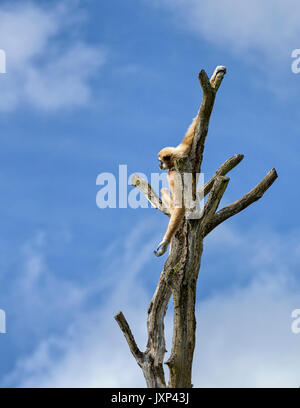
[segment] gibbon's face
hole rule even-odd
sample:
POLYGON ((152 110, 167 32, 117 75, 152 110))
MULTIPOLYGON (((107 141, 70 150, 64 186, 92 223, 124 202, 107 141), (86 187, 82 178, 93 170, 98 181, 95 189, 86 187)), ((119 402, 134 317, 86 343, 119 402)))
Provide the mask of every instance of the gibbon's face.
POLYGON ((165 148, 158 153, 159 165, 160 169, 165 170, 171 168, 172 166, 173 148, 165 148))
POLYGON ((170 167, 170 159, 171 157, 169 156, 164 157, 166 158, 159 159, 160 164, 159 165, 160 169, 165 170, 165 169, 169 169, 170 167))

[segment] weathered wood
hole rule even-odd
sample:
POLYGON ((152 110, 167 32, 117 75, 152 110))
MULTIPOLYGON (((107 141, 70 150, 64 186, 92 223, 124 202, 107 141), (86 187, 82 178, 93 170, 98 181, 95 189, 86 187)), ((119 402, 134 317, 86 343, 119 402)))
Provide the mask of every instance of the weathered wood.
POLYGON ((227 186, 230 179, 228 177, 222 176, 217 176, 214 180, 213 186, 210 192, 207 200, 204 207, 201 217, 202 222, 201 223, 202 229, 205 221, 205 225, 209 222, 214 215, 227 186))
MULTIPOLYGON (((203 246, 201 232, 201 225, 206 224, 206 219, 213 216, 222 195, 228 182, 219 178, 216 187, 212 189, 212 193, 200 219, 196 220, 185 220, 180 232, 183 236, 180 264, 172 283, 172 290, 174 310, 173 337, 171 355, 167 362, 170 374, 168 387, 178 387, 189 388, 191 385, 192 363, 195 344, 195 338, 196 320, 195 316, 196 286, 201 260, 203 246)), ((192 148, 188 160, 184 162, 180 169, 182 174, 189 172, 194 175, 195 190, 196 192, 196 174, 200 173, 204 147, 209 125, 210 118, 214 103, 217 90, 226 72, 225 67, 217 67, 210 81, 203 69, 199 74, 199 79, 203 92, 203 99, 198 114, 194 138, 192 148)))
MULTIPOLYGON (((199 239, 199 223, 191 222, 186 221, 182 229, 183 240, 180 244, 181 254, 181 258, 171 283, 172 288, 174 311, 173 333, 172 348, 170 356, 166 363, 169 368, 169 380, 168 387, 173 388, 191 388, 191 383, 192 365, 195 343, 195 338, 196 320, 195 316, 196 286, 202 253, 203 243, 202 239, 199 239)), ((177 235, 173 240, 178 240, 177 235)))
POLYGON ((136 187, 145 194, 145 196, 154 208, 158 209, 159 210, 169 216, 170 214, 168 209, 164 205, 162 201, 157 195, 150 184, 139 175, 138 174, 134 174, 131 179, 131 185, 135 186, 136 187))
MULTIPOLYGON (((192 386, 191 378, 195 339, 196 322, 195 313, 197 279, 200 267, 204 237, 213 229, 228 218, 241 211, 261 197, 277 178, 277 172, 273 168, 256 187, 239 200, 216 212, 229 181, 225 175, 239 163, 245 157, 239 154, 232 157, 220 166, 211 179, 196 193, 196 187, 197 175, 201 169, 204 147, 216 94, 226 72, 226 67, 218 66, 209 81, 204 69, 199 74, 199 79, 203 94, 202 102, 198 113, 195 134, 191 151, 187 159, 178 161, 175 165, 177 171, 183 182, 185 173, 192 173, 194 196, 210 194, 198 219, 189 219, 187 214, 180 227, 171 241, 170 251, 148 310, 147 326, 148 340, 145 352, 141 352, 137 346, 128 324, 122 312, 118 313, 115 317, 126 339, 130 349, 137 362, 142 369, 148 387, 166 388, 166 384, 163 366, 166 351, 165 346, 164 319, 171 296, 173 295, 174 313, 172 347, 169 359, 165 362, 169 369, 169 380, 168 387, 188 388, 192 386)), ((139 176, 135 174, 132 183, 144 193, 153 206, 168 215, 170 214, 150 185, 139 176)))
POLYGON ((200 198, 204 197, 208 194, 212 187, 217 176, 224 176, 242 161, 244 157, 244 155, 240 154, 236 154, 227 160, 220 166, 211 179, 202 186, 201 186, 197 192, 200 198))
POLYGON ((136 343, 128 323, 125 317, 122 312, 118 312, 114 317, 122 331, 124 335, 129 346, 130 350, 138 363, 141 367, 142 361, 143 363, 143 354, 139 349, 136 343))
POLYGON ((218 225, 223 222, 227 219, 240 212, 256 201, 260 199, 267 190, 274 182, 278 176, 276 171, 273 167, 261 181, 260 183, 244 196, 238 200, 225 207, 215 214, 215 215, 207 224, 204 231, 205 236, 210 232, 218 225))

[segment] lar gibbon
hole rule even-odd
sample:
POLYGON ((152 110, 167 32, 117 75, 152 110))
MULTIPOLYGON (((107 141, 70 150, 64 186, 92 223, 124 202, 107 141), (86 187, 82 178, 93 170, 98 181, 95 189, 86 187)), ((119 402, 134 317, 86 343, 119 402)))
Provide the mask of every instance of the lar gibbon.
POLYGON ((161 195, 163 203, 169 210, 171 214, 167 230, 162 241, 154 252, 155 256, 161 256, 166 252, 172 237, 177 230, 184 216, 185 210, 183 203, 180 207, 175 207, 174 203, 176 176, 176 171, 174 165, 174 161, 187 156, 190 151, 193 140, 197 118, 196 116, 188 129, 182 142, 176 147, 167 147, 161 150, 158 154, 160 169, 164 170, 168 169, 168 180, 171 192, 171 195, 167 188, 161 188, 161 195))
MULTIPOLYGON (((171 214, 167 230, 162 240, 154 253, 158 257, 165 253, 170 243, 172 236, 176 233, 185 214, 183 199, 179 207, 175 206, 174 202, 175 190, 179 191, 176 183, 177 175, 175 168, 175 161, 182 158, 187 157, 191 149, 195 132, 198 114, 193 120, 187 131, 183 140, 177 147, 167 147, 161 150, 158 154, 160 164, 159 165, 160 169, 164 170, 168 169, 168 180, 171 192, 171 195, 167 188, 162 188, 161 191, 162 200, 164 204, 169 210, 171 214)), ((217 74, 220 72, 226 72, 226 68, 223 66, 218 66, 215 71, 210 80, 211 85, 214 86, 217 74)))

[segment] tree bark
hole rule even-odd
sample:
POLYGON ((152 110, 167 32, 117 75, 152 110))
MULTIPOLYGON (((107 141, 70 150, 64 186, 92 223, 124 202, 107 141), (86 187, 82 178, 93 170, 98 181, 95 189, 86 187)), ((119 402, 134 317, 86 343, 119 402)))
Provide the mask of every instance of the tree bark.
MULTIPOLYGON (((149 306, 147 322, 148 340, 146 350, 142 353, 137 346, 129 326, 122 312, 118 313, 115 317, 127 341, 131 352, 142 369, 146 381, 147 387, 156 388, 192 388, 192 367, 195 344, 196 319, 195 315, 196 293, 197 281, 203 248, 203 240, 208 233, 225 220, 241 211, 261 197, 277 178, 277 172, 273 168, 256 187, 240 199, 217 212, 217 208, 229 182, 229 178, 224 176, 242 160, 244 156, 240 154, 234 156, 229 159, 218 169, 210 180, 196 192, 196 185, 197 175, 201 170, 204 147, 211 114, 217 92, 226 72, 225 67, 218 66, 210 80, 203 69, 199 74, 199 79, 203 94, 202 102, 198 113, 195 134, 191 151, 187 159, 178 161, 176 168, 183 181, 185 173, 192 173, 194 197, 209 194, 199 218, 193 219, 186 215, 180 227, 171 241, 170 252, 163 269, 156 289, 149 306), (166 351, 165 346, 164 319, 171 296, 173 296, 174 312, 172 348, 169 359, 165 362, 169 369, 169 382, 166 386, 163 364, 166 351)), ((150 185, 138 175, 133 175, 132 184, 141 190, 153 206, 169 216, 170 214, 150 185)))

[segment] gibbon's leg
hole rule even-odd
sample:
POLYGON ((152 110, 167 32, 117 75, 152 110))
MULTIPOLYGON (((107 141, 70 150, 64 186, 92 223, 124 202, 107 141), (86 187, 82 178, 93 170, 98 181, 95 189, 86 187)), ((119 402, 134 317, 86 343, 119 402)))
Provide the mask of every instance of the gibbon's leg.
POLYGON ((163 239, 163 242, 170 242, 171 239, 179 227, 180 224, 184 216, 185 210, 184 208, 174 208, 172 212, 167 230, 163 239))
POLYGON ((162 188, 161 191, 161 196, 164 206, 171 211, 169 212, 171 212, 173 208, 173 201, 170 193, 168 189, 166 188, 162 188))
POLYGON ((155 256, 161 256, 166 252, 172 237, 177 230, 184 216, 185 210, 182 199, 182 191, 181 180, 175 170, 169 170, 168 177, 169 184, 172 194, 170 195, 168 191, 166 192, 167 189, 163 189, 162 195, 165 197, 169 196, 171 201, 170 206, 171 216, 169 222, 168 227, 163 239, 154 252, 155 256), (175 207, 175 204, 181 202, 181 207, 175 207))
POLYGON ((178 228, 181 222, 184 217, 185 210, 183 206, 182 208, 174 208, 172 211, 167 230, 162 242, 159 244, 156 251, 154 251, 154 254, 158 257, 164 254, 166 251, 168 247, 172 237, 174 235, 178 228))
MULTIPOLYGON (((167 207, 171 214, 171 218, 172 218, 173 209, 174 209, 173 199, 168 189, 166 188, 162 188, 161 191, 161 196, 163 203, 163 205, 167 207)), ((168 243, 163 241, 158 245, 157 250, 158 251, 154 251, 154 253, 156 256, 160 256, 167 251, 168 243)), ((170 225, 170 221, 172 220, 168 220, 170 225)))

